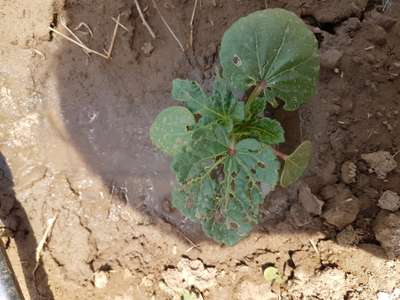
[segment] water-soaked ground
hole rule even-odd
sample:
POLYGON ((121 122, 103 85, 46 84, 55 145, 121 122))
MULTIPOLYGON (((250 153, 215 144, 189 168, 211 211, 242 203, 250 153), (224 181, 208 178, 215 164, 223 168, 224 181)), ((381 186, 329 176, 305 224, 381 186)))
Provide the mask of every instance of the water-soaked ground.
MULTIPOLYGON (((287 191, 278 191, 268 198, 264 207, 261 225, 250 238, 232 248, 223 248, 206 239, 197 226, 184 219, 170 205, 168 197, 175 182, 169 170, 169 160, 152 146, 148 138, 148 129, 157 113, 174 102, 170 98, 171 82, 174 78, 191 78, 207 86, 214 73, 219 42, 225 29, 238 17, 265 7, 265 1, 200 1, 196 16, 193 48, 189 48, 190 24, 193 5, 190 1, 158 1, 161 11, 188 51, 182 53, 149 1, 140 1, 157 38, 153 40, 141 22, 133 2, 121 0, 108 2, 56 1, 47 0, 39 4, 0 3, 0 12, 18 24, 14 27, 0 20, 0 33, 4 36, 1 59, 8 62, 0 67, 0 149, 11 169, 14 183, 14 197, 26 212, 31 228, 12 227, 18 237, 9 244, 18 273, 32 274, 32 255, 50 217, 57 216, 53 233, 43 254, 41 275, 35 280, 27 276, 24 292, 40 299, 113 299, 169 299, 180 288, 188 286, 178 280, 181 272, 200 270, 193 284, 205 299, 244 299, 249 290, 256 292, 248 299, 276 299, 279 290, 265 285, 261 272, 264 265, 275 264, 289 282, 281 291, 284 299, 315 297, 326 299, 373 299, 379 291, 392 292, 400 283, 395 275, 400 266, 383 258, 397 246, 384 244, 385 254, 373 230, 375 217, 383 211, 375 204, 385 189, 399 193, 399 172, 391 172, 384 181, 376 177, 360 157, 363 153, 384 150, 394 154, 399 150, 399 124, 396 118, 398 92, 399 28, 395 18, 400 14, 398 3, 389 12, 380 15, 369 1, 337 1, 322 4, 312 1, 270 1, 270 7, 285 7, 303 16, 312 25, 320 41, 323 61, 319 94, 299 115, 275 112, 285 126, 288 143, 281 148, 288 152, 303 139, 312 138, 316 150, 313 164, 304 183, 311 187, 311 192, 325 202, 322 217, 308 214, 299 203, 298 190, 305 191, 302 184, 287 191), (71 29, 83 22, 91 27, 93 38, 84 25, 74 31, 90 47, 99 50, 108 47, 115 24, 111 18, 119 14, 128 31, 119 28, 112 60, 86 55, 82 50, 54 34, 49 42, 48 24, 64 32, 60 17, 65 18, 71 29), (346 161, 354 161, 357 169, 354 182, 343 179, 342 163, 346 161), (108 279, 107 290, 93 288, 94 274, 105 274, 108 279), (357 204, 348 209, 334 193, 352 198, 357 204), (30 252, 29 262, 19 262, 15 249, 30 252), (186 266, 185 256, 193 260, 186 266)), ((395 230, 386 234, 396 242, 395 230)))

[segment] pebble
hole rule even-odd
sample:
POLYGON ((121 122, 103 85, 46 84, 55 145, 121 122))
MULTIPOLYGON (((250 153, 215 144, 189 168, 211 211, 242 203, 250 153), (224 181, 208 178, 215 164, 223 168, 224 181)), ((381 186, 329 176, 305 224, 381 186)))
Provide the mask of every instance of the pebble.
POLYGON ((394 212, 400 209, 400 196, 396 193, 392 191, 388 190, 386 190, 382 195, 378 201, 378 206, 383 209, 394 212))
POLYGON ((342 229, 356 220, 357 216, 360 211, 360 204, 358 199, 347 189, 344 188, 338 192, 335 197, 329 200, 326 204, 326 209, 323 216, 327 223, 331 224, 340 229, 342 229))
POLYGON ((347 161, 343 163, 341 167, 341 178, 344 183, 349 184, 354 183, 356 178, 357 172, 357 166, 351 161, 347 161))
POLYGON ((388 173, 392 171, 397 168, 397 163, 396 161, 390 153, 386 151, 378 151, 372 153, 366 154, 362 154, 361 157, 364 161, 366 161, 371 169, 371 171, 375 172, 378 178, 381 179, 385 179, 388 173))
POLYGON ((99 271, 94 273, 94 283, 95 287, 100 289, 105 288, 108 282, 108 277, 106 272, 102 271, 99 271))
POLYGON ((154 50, 154 47, 151 42, 145 42, 141 48, 142 52, 146 55, 150 55, 154 50))

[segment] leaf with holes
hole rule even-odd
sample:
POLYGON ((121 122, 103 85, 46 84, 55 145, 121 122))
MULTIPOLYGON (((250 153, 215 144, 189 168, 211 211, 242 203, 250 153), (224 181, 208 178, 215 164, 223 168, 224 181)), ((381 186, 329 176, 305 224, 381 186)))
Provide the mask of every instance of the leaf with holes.
POLYGON ((175 155, 186 145, 191 142, 191 132, 187 129, 196 123, 193 115, 187 108, 176 106, 174 107, 170 107, 162 111, 156 118, 150 129, 150 138, 153 144, 169 155, 175 155))
POLYGON ((221 44, 220 59, 223 69, 223 76, 229 80, 234 88, 245 91, 261 82, 265 82, 267 87, 262 95, 267 99, 281 98, 285 103, 284 108, 288 110, 295 110, 315 94, 317 81, 319 76, 319 58, 317 41, 314 35, 299 17, 292 13, 282 9, 268 9, 253 13, 236 21, 225 33, 221 44))
POLYGON ((231 92, 227 89, 226 84, 222 79, 216 82, 216 87, 214 88, 214 92, 212 96, 208 96, 199 85, 197 82, 186 80, 175 79, 173 82, 173 87, 172 94, 173 98, 179 101, 184 102, 192 113, 201 115, 201 124, 204 125, 215 121, 220 123, 227 127, 232 128, 234 120, 239 120, 244 119, 244 103, 236 101, 231 92))
POLYGON ((285 159, 284 167, 281 176, 280 183, 282 187, 287 187, 297 181, 304 173, 311 159, 312 153, 312 145, 310 141, 305 141, 290 155, 285 159))
POLYGON ((279 177, 279 163, 271 147, 263 144, 254 139, 244 139, 233 145, 225 128, 217 127, 204 134, 190 146, 175 157, 172 166, 181 185, 173 194, 173 206, 177 208, 187 217, 194 221, 200 222, 205 233, 215 240, 228 245, 233 245, 249 234, 252 228, 258 221, 259 207, 263 200, 260 184, 266 184, 270 190, 274 189, 279 177))
POLYGON ((271 147, 285 142, 284 129, 278 121, 265 116, 274 115, 265 108, 278 107, 280 99, 285 101, 285 109, 294 110, 314 94, 319 68, 317 46, 315 38, 302 21, 292 13, 279 9, 273 9, 254 13, 234 23, 224 36, 219 57, 223 67, 222 77, 217 71, 210 94, 206 93, 195 81, 177 79, 173 81, 172 97, 185 104, 187 108, 175 107, 167 109, 158 116, 150 131, 150 136, 154 144, 173 156, 171 167, 179 184, 172 194, 172 205, 190 220, 201 224, 203 231, 213 239, 227 245, 232 245, 248 235, 259 219, 259 208, 265 196, 274 189, 279 179, 280 163, 276 156, 286 161, 280 179, 281 186, 287 186, 297 180, 305 170, 311 156, 311 144, 307 142, 303 144, 292 154, 288 156, 271 147))

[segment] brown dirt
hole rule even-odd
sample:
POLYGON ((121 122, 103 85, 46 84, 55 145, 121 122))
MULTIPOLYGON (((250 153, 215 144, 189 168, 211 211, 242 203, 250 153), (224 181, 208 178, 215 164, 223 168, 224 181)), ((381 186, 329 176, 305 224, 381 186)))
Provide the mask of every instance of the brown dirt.
MULTIPOLYGON (((354 0, 319 1, 313 0, 232 1, 226 0, 202 0, 196 14, 193 48, 183 54, 162 23, 150 1, 140 1, 148 21, 158 37, 153 40, 142 24, 132 1, 33 0, 29 1, 0 1, 0 168, 0 217, 4 226, 14 234, 8 241, 8 252, 27 299, 171 299, 179 296, 184 288, 200 293, 204 299, 278 299, 278 294, 283 299, 373 299, 400 288, 400 262, 394 258, 400 253, 399 212, 386 212, 377 206, 380 196, 387 190, 400 194, 400 170, 398 166, 383 176, 362 158, 363 154, 386 150, 400 163, 400 118, 400 4, 395 1, 385 13, 381 13, 380 1, 354 0), (171 81, 176 77, 195 79, 208 87, 214 74, 219 43, 223 33, 234 20, 253 11, 264 8, 266 1, 270 7, 284 7, 303 17, 317 35, 321 47, 322 67, 318 95, 298 113, 273 112, 285 125, 288 142, 282 150, 289 150, 301 140, 312 139, 315 150, 314 159, 306 177, 300 183, 286 191, 280 189, 268 196, 263 207, 262 222, 252 235, 234 247, 222 247, 204 237, 198 226, 184 219, 170 206, 169 195, 174 183, 167 158, 154 149, 148 140, 148 128, 159 111, 173 103, 170 97, 171 81), (108 61, 95 56, 88 57, 81 49, 53 34, 49 35, 49 24, 63 30, 58 18, 63 17, 72 29, 84 21, 94 31, 92 38, 83 27, 75 33, 93 49, 108 48, 114 24, 110 17, 119 15, 129 31, 119 30, 112 59, 108 61), (35 249, 45 230, 47 219, 58 216, 38 271, 33 275, 35 249), (263 279, 262 270, 271 264, 277 267, 286 281, 281 288, 268 285, 263 279), (305 201, 321 201, 325 202, 321 215, 307 212, 305 201), (104 271, 109 281, 104 289, 94 287, 94 277, 104 271), (303 200, 298 202, 299 189, 303 200)), ((159 0, 162 13, 186 47, 189 43, 190 23, 193 1, 159 0)))

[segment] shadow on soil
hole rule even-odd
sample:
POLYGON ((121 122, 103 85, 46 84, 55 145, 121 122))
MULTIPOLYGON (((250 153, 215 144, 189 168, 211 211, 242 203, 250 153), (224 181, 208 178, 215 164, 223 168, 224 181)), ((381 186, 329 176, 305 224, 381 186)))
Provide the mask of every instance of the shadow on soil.
MULTIPOLYGON (((218 1, 225 4, 217 8, 206 6, 200 11, 202 22, 195 21, 196 26, 193 52, 185 56, 179 49, 151 5, 146 15, 158 38, 152 40, 139 18, 136 10, 131 1, 120 1, 104 2, 86 2, 78 4, 71 4, 63 8, 59 13, 66 16, 72 28, 84 21, 92 26, 94 33, 93 39, 86 31, 77 32, 84 42, 94 49, 107 49, 115 23, 110 19, 121 13, 121 21, 130 31, 119 30, 112 59, 108 61, 96 56, 88 57, 80 49, 55 36, 61 50, 54 64, 58 80, 58 90, 62 115, 73 143, 92 170, 101 176, 105 184, 123 191, 121 201, 142 212, 159 216, 165 221, 177 227, 194 241, 200 241, 206 239, 199 228, 183 219, 180 214, 171 208, 169 200, 170 192, 174 185, 174 179, 169 170, 169 160, 152 146, 148 137, 148 130, 154 118, 163 108, 173 105, 170 95, 171 83, 174 78, 187 78, 206 83, 212 78, 217 60, 218 44, 224 31, 235 19, 252 11, 264 8, 264 1, 246 1, 246 5, 238 1, 218 1)), ((189 36, 189 23, 193 5, 183 1, 171 1, 173 8, 161 7, 162 12, 180 39, 186 44, 189 36)), ((289 144, 298 144, 299 122, 297 115, 278 114, 289 134, 289 144)))
POLYGON ((24 209, 16 198, 13 188, 14 187, 12 175, 10 170, 3 155, 0 152, 0 217, 5 227, 10 230, 15 240, 18 254, 21 264, 30 298, 48 300, 54 299, 53 295, 49 287, 47 275, 43 267, 40 264, 33 276, 33 272, 35 265, 35 254, 38 243, 35 238, 27 215, 24 209))

